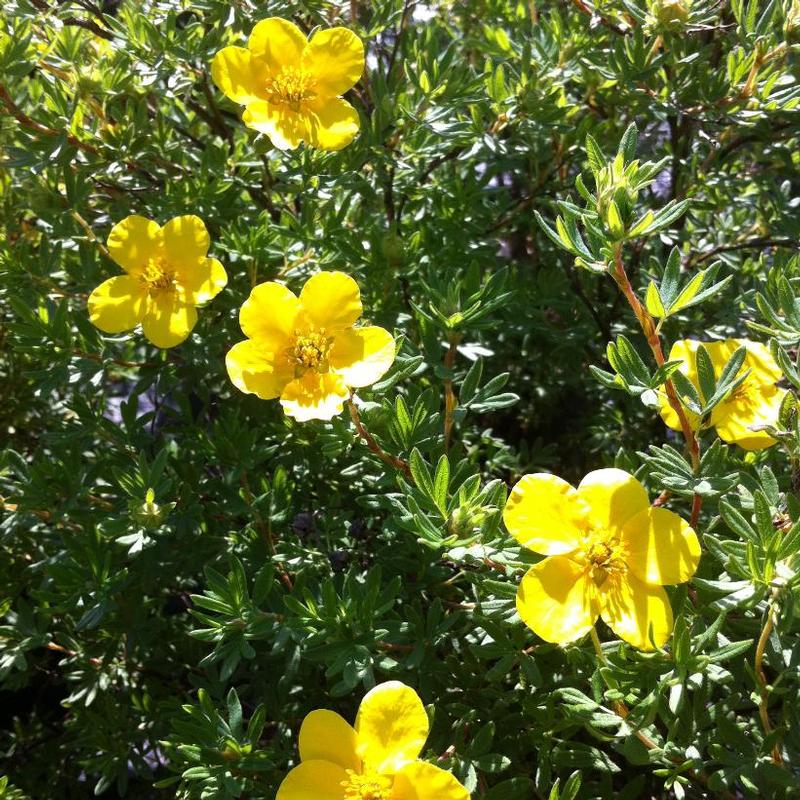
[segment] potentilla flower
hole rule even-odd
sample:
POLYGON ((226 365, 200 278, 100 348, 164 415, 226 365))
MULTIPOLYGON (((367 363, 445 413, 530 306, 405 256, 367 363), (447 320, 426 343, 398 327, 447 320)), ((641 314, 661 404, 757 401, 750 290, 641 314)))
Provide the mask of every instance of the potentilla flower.
POLYGON ((127 273, 107 280, 94 290, 88 300, 90 318, 93 324, 106 333, 114 334, 133 329, 141 323, 145 337, 158 347, 169 348, 179 344, 187 338, 197 321, 196 306, 205 304, 218 294, 227 283, 226 271, 218 260, 207 257, 210 239, 203 221, 193 214, 174 218, 161 227, 157 223, 140 216, 132 215, 117 223, 110 233, 107 245, 110 256, 127 273))
POLYGON ((306 283, 298 298, 286 287, 276 282, 265 282, 255 287, 241 308, 239 318, 242 330, 248 338, 232 347, 225 360, 231 381, 243 392, 252 393, 263 399, 279 398, 286 414, 300 421, 315 419, 328 420, 341 412, 352 388, 364 387, 376 382, 389 368, 395 359, 395 343, 390 333, 377 326, 352 327, 363 313, 359 288, 354 280, 340 271, 315 273, 306 283))
POLYGON ((300 764, 289 773, 279 787, 276 800, 469 800, 469 794, 453 775, 438 767, 418 759, 429 733, 429 721, 421 700, 413 689, 396 680, 378 685, 363 698, 353 727, 337 713, 327 710, 313 711, 304 718, 299 735, 300 764))
POLYGON ((319 31, 309 40, 292 22, 274 17, 260 21, 253 29, 246 48, 231 45, 218 52, 212 61, 212 77, 222 92, 233 101, 246 107, 243 116, 245 125, 267 135, 278 149, 293 149, 302 141, 326 150, 337 150, 349 144, 359 130, 359 114, 341 96, 355 85, 364 71, 365 61, 363 42, 352 31, 339 27, 319 31))
POLYGON ((560 478, 549 474, 527 474, 514 486, 503 513, 507 528, 522 546, 548 557, 533 566, 524 577, 517 592, 517 609, 524 623, 545 641, 562 644, 576 640, 591 630, 599 616, 623 639, 642 651, 665 645, 673 628, 672 609, 663 585, 683 583, 692 577, 700 559, 700 546, 694 530, 678 515, 666 509, 650 507, 645 487, 633 476, 619 469, 602 469, 589 473, 576 489, 560 478))
MULTIPOLYGON (((739 374, 749 370, 749 375, 739 387, 713 409, 707 424, 714 426, 721 440, 737 444, 747 450, 765 449, 775 444, 776 440, 763 431, 753 430, 754 426, 777 425, 779 411, 787 391, 775 385, 782 377, 782 372, 764 344, 743 339, 728 339, 715 342, 703 342, 712 362, 717 378, 733 353, 741 346, 746 346, 747 354, 739 374)), ((683 340, 675 343, 670 351, 669 360, 682 360, 680 370, 697 389, 699 385, 696 358, 697 349, 701 342, 693 340, 683 340)), ((679 418, 669 404, 665 394, 659 394, 660 413, 665 423, 676 431, 681 429, 679 418)), ((697 415, 687 410, 687 418, 694 429, 699 429, 701 422, 697 415)))

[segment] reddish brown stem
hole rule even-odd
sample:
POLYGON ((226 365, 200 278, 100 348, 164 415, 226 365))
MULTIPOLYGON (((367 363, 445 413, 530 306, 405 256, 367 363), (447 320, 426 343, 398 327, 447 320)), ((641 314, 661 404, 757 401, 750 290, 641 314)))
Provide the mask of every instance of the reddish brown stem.
MULTIPOLYGON (((773 731, 768 712, 768 682, 763 669, 763 660, 767 643, 774 627, 774 608, 771 601, 767 611, 767 617, 760 635, 757 645, 754 663, 754 670, 760 694, 759 714, 765 735, 769 735, 773 731)), ((772 748, 772 756, 774 764, 783 765, 783 760, 777 742, 772 748)))
MULTIPOLYGON (((611 275, 626 298, 641 327, 658 366, 663 366, 666 361, 657 329, 653 319, 636 295, 625 270, 621 254, 621 244, 614 249, 614 266, 611 275)), ((698 439, 687 417, 672 380, 667 379, 664 384, 668 402, 678 418, 691 460, 693 470, 697 473, 700 467, 700 451, 698 439)), ((693 500, 691 522, 693 528, 697 524, 702 504, 702 497, 695 493, 693 500)))
MULTIPOLYGON (((446 454, 448 452, 454 423, 454 413, 457 407, 457 398, 453 388, 453 382, 452 377, 447 377, 444 382, 445 417, 444 424, 444 449, 446 454)), ((444 362, 445 369, 450 372, 453 368, 457 352, 457 347, 461 337, 457 334, 451 335, 449 347, 444 362)))
POLYGON ((412 478, 412 474, 408 463, 402 459, 385 452, 365 427, 362 422, 357 408, 352 399, 352 395, 348 402, 348 406, 351 419, 357 432, 370 451, 386 464, 391 467, 402 472, 408 478, 412 478))
POLYGON ((255 498, 250 487, 247 472, 243 470, 240 478, 240 482, 245 494, 245 499, 252 510, 257 529, 264 540, 271 555, 276 562, 280 578, 287 590, 292 592, 293 586, 292 581, 283 563, 276 560, 275 557, 277 553, 274 538, 269 520, 264 520, 257 508, 253 504, 255 498))

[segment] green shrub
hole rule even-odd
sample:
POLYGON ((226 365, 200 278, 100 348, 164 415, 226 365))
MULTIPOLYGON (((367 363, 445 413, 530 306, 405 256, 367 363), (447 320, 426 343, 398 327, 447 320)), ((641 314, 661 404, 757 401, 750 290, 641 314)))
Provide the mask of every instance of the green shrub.
MULTIPOLYGON (((299 724, 314 709, 333 709, 351 722, 364 695, 377 684, 400 680, 420 694, 432 721, 422 760, 452 772, 474 798, 790 798, 800 796, 800 627, 794 617, 800 532, 800 435, 795 398, 800 386, 800 138, 797 0, 508 0, 332 2, 8 0, 0 13, 0 387, 1 687, 4 713, 0 797, 271 798, 298 758, 299 724), (275 347, 290 371, 270 400, 252 394, 257 378, 226 355, 245 336, 237 316, 254 286, 274 280, 296 292, 319 271, 347 273, 361 287, 363 321, 393 334, 368 382, 339 383, 330 421, 285 415, 287 383, 309 368, 335 381, 332 336, 275 347), (365 41, 367 70, 346 96, 336 147, 312 125, 298 148, 247 127, 211 61, 268 16, 291 20, 307 33, 343 25, 365 41), (180 345, 141 331, 103 333, 86 301, 102 282, 123 274, 111 228, 132 214, 160 223, 185 214, 200 217, 227 278, 201 298, 197 324, 180 345), (504 510, 508 491, 526 474, 551 473, 572 484, 608 466, 636 475, 673 533, 656 530, 650 563, 668 589, 647 588, 655 606, 613 609, 605 591, 636 562, 611 524, 568 556, 563 542, 586 509, 532 493, 523 522, 504 510), (567 628, 560 598, 547 622, 546 562, 603 599, 567 628), (526 540, 539 528, 559 545, 526 540)), ((159 271, 141 291, 151 300, 174 273, 159 271)), ((260 326, 282 319, 268 302, 252 313, 260 326)), ((562 487, 553 478, 524 485, 562 487)))

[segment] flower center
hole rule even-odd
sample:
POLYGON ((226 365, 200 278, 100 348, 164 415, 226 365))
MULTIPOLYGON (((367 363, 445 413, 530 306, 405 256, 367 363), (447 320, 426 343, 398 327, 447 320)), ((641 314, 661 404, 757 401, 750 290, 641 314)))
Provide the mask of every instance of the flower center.
POLYGON ((347 770, 348 778, 340 784, 344 787, 344 800, 388 800, 392 789, 392 780, 388 777, 377 775, 356 775, 353 770, 347 770))
POLYGON ((175 288, 175 272, 163 258, 150 258, 141 276, 141 280, 145 285, 147 290, 151 296, 160 291, 173 291, 175 288))
POLYGON ((757 405, 757 385, 752 381, 746 380, 729 395, 727 402, 737 402, 741 403, 750 409, 757 405))
POLYGON ((307 333, 302 333, 295 331, 296 338, 293 346, 290 350, 289 358, 301 369, 312 369, 322 372, 327 371, 327 360, 333 341, 332 337, 326 337, 324 329, 307 333))
POLYGON ((598 532, 592 537, 585 547, 583 554, 585 559, 586 569, 594 582, 598 587, 603 585, 610 576, 618 576, 625 572, 627 568, 625 563, 618 552, 617 541, 605 532, 598 532))
POLYGON ((304 101, 316 98, 316 80, 307 72, 300 68, 294 67, 283 67, 277 74, 269 79, 265 87, 268 98, 271 103, 288 105, 296 111, 304 101))

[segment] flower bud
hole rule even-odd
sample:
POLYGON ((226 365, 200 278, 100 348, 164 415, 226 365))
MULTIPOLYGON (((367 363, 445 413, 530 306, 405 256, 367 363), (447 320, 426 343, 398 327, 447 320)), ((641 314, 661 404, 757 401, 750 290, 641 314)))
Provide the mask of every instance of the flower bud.
POLYGON ((794 0, 787 12, 784 24, 784 35, 788 43, 796 43, 800 42, 800 0, 794 0))
POLYGON ((654 33, 678 33, 682 31, 688 22, 691 14, 692 0, 649 0, 649 12, 646 19, 646 24, 649 30, 654 33))
POLYGON ((159 527, 174 507, 175 503, 169 503, 162 506, 154 502, 155 495, 153 488, 148 488, 146 494, 144 503, 140 503, 136 501, 131 502, 130 507, 130 514, 132 519, 142 527, 148 530, 153 530, 159 527))
POLYGON ((447 530, 449 534, 463 539, 473 533, 474 529, 481 526, 486 517, 487 509, 483 507, 472 507, 468 505, 462 505, 453 510, 447 521, 447 530))

